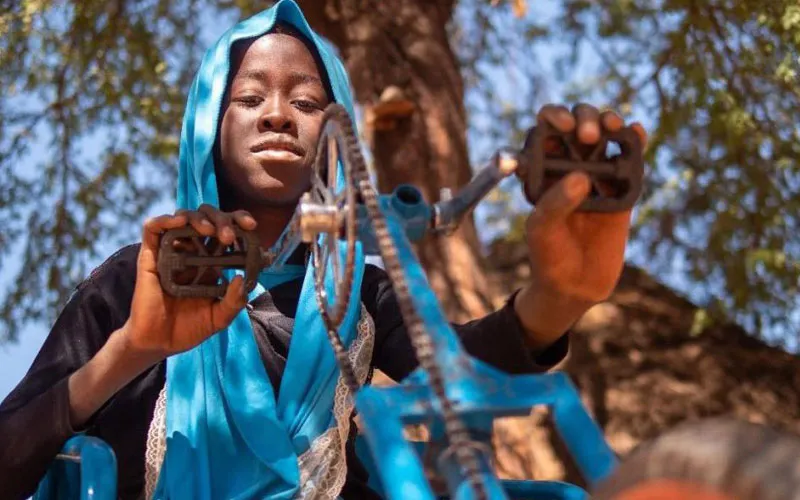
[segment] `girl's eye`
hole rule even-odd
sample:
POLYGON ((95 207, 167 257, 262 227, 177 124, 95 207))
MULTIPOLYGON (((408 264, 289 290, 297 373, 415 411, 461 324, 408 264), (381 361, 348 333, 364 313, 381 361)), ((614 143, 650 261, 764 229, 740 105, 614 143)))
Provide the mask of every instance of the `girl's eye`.
POLYGON ((255 96, 242 96, 244 97, 239 97, 235 99, 235 103, 236 102, 246 107, 251 108, 258 106, 262 102, 262 98, 255 96))
POLYGON ((322 108, 316 103, 312 101, 306 100, 295 100, 294 102, 295 106, 302 111, 308 111, 308 112, 312 111, 321 110, 322 108))

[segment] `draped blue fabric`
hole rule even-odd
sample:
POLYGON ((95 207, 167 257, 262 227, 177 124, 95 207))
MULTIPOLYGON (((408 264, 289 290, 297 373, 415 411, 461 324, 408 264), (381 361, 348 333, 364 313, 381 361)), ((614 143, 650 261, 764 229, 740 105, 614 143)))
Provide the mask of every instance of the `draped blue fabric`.
MULTIPOLYGON (((299 486, 298 456, 305 452, 313 441, 334 423, 332 412, 335 387, 339 373, 314 296, 313 271, 311 264, 264 271, 250 299, 278 284, 304 276, 287 362, 277 399, 259 354, 248 315, 243 310, 228 328, 216 334, 197 347, 167 360, 166 413, 167 448, 156 492, 156 499, 235 499, 254 498, 287 499, 295 495, 299 486)), ((311 30, 298 6, 291 0, 281 0, 271 8, 243 21, 225 33, 205 55, 190 91, 181 134, 177 202, 178 208, 195 209, 204 203, 219 207, 219 200, 212 152, 230 66, 230 50, 235 41, 265 35, 278 22, 290 24, 311 40, 319 55, 332 87, 334 100, 346 107, 353 117, 353 106, 349 83, 344 67, 329 44, 311 30)), ((360 290, 365 257, 358 246, 355 279, 349 308, 340 333, 348 346, 355 337, 360 305, 360 290)), ((332 297, 333 283, 329 271, 326 285, 332 297)), ((344 181, 341 174, 336 184, 340 189, 344 181)))

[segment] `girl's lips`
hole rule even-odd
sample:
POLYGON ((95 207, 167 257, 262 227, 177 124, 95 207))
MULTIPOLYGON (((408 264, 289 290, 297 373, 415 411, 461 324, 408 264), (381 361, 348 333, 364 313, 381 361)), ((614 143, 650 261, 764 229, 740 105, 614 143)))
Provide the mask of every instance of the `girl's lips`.
POLYGON ((300 155, 292 151, 286 149, 272 148, 266 148, 253 153, 259 159, 267 161, 283 161, 281 162, 295 161, 301 159, 300 155))

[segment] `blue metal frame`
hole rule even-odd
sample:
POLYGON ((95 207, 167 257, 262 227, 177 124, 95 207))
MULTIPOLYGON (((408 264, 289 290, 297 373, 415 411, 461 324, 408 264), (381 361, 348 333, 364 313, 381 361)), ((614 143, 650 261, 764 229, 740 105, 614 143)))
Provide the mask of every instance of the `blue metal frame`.
POLYGON ((102 439, 78 434, 68 440, 40 483, 32 500, 72 499, 89 500, 117 500, 117 462, 113 451, 102 439))
MULTIPOLYGON (((412 241, 419 241, 430 231, 434 213, 433 207, 423 201, 422 194, 416 187, 409 185, 400 185, 390 194, 379 195, 379 203, 383 213, 391 213, 398 218, 406 237, 412 241)), ((380 255, 377 239, 365 206, 360 204, 357 208, 357 234, 365 255, 380 255)))
MULTIPOLYGON (((516 500, 588 500, 589 496, 586 491, 575 485, 559 481, 504 480, 499 481, 506 495, 516 500)), ((355 440, 355 447, 356 453, 369 475, 368 486, 385 498, 387 494, 381 480, 380 467, 374 460, 364 435, 358 435, 355 440)), ((409 445, 414 448, 419 458, 425 453, 427 442, 409 441, 409 445)))
MULTIPOLYGON (((497 418, 529 415, 531 407, 544 404, 551 409, 557 431, 588 483, 593 486, 608 477, 617 465, 617 458, 605 441, 602 432, 584 408, 575 388, 567 376, 561 372, 539 375, 509 376, 477 360, 471 358, 449 373, 448 394, 457 401, 458 412, 464 417, 486 417, 497 418)), ((397 499, 407 498, 426 499, 436 498, 428 483, 417 446, 403 438, 404 425, 428 423, 438 414, 438 407, 421 372, 416 372, 398 386, 384 388, 364 387, 356 397, 356 404, 363 423, 364 437, 372 457, 381 457, 381 466, 375 468, 381 488, 388 498, 397 499)), ((587 497, 586 491, 569 483, 528 481, 502 482, 499 487, 507 494, 496 493, 492 498, 529 498, 519 495, 527 490, 536 499, 545 494, 555 499, 567 500, 587 497)), ((450 482, 466 487, 465 478, 458 475, 450 482)), ((471 492, 464 491, 455 498, 471 498, 471 492)), ((498 480, 487 475, 483 480, 490 484, 498 480)), ((359 457, 365 458, 363 446, 359 457)))
MULTIPOLYGON (((577 390, 564 373, 510 376, 483 363, 467 354, 440 308, 436 297, 429 285, 424 271, 414 255, 409 239, 415 235, 406 221, 411 210, 397 211, 392 203, 381 203, 382 211, 386 217, 402 268, 408 282, 412 301, 434 342, 437 363, 443 370, 447 396, 455 405, 458 413, 474 431, 491 431, 491 420, 502 417, 528 415, 532 406, 545 405, 551 408, 557 430, 590 487, 605 479, 617 465, 617 458, 604 439, 602 432, 582 405, 577 390)), ((365 438, 373 457, 380 457, 381 466, 376 469, 384 492, 392 499, 432 499, 436 497, 428 481, 418 452, 403 436, 403 425, 434 422, 441 416, 439 404, 426 381, 426 374, 418 369, 398 386, 387 388, 363 387, 356 396, 356 406, 363 421, 365 438)), ((437 465, 455 499, 472 498, 472 492, 464 476, 456 465, 440 459, 437 465)), ((553 483, 542 484, 531 481, 514 482, 515 498, 520 488, 545 488, 555 498, 564 499, 579 498, 583 491, 572 485, 553 483)), ((498 480, 491 471, 490 458, 483 454, 483 480, 492 498, 507 498, 510 486, 498 480)), ((441 438, 441 429, 436 425, 432 429, 434 439, 441 438)))

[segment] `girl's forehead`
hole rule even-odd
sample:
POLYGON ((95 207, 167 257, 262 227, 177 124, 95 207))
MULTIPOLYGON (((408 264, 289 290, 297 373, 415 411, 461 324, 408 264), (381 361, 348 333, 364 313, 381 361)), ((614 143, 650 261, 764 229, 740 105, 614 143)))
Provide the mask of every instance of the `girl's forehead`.
POLYGON ((238 42, 234 44, 231 50, 232 58, 231 72, 229 76, 229 83, 242 77, 255 72, 296 72, 312 76, 315 80, 319 80, 328 96, 332 98, 332 94, 327 73, 316 50, 310 41, 296 31, 282 28, 256 38, 238 42))
POLYGON ((311 50, 300 38, 294 35, 270 32, 255 39, 239 44, 235 44, 232 49, 232 58, 237 65, 266 63, 280 58, 283 64, 315 64, 315 59, 311 50))

